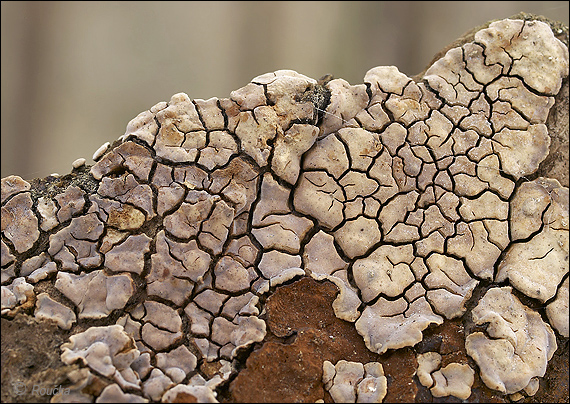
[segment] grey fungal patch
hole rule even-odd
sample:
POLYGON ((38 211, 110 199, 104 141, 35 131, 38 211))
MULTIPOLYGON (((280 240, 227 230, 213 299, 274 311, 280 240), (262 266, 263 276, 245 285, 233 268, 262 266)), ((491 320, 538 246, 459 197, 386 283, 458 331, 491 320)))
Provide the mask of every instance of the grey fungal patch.
MULTIPOLYGON (((331 305, 335 315, 351 324, 370 352, 384 360, 397 350, 420 344, 428 327, 473 320, 476 329, 467 327, 465 345, 485 385, 512 399, 536 393, 559 338, 568 338, 568 189, 541 173, 557 140, 546 125, 568 72, 568 50, 544 22, 507 19, 494 22, 435 61, 417 81, 391 67, 374 67, 365 73, 363 84, 352 85, 340 78, 315 80, 289 69, 263 74, 225 98, 193 99, 181 92, 135 116, 116 143, 107 142, 93 154, 94 165, 84 170, 85 159, 74 160, 72 174, 27 182, 16 175, 1 179, 1 216, 2 317, 9 321, 18 313, 53 322, 70 333, 69 341, 61 346, 63 364, 76 365, 69 373, 69 397, 59 393, 53 400, 159 402, 232 400, 229 385, 252 351, 274 338, 267 329, 265 303, 274 290, 305 276, 335 284, 339 291, 331 305), (512 288, 534 304, 535 310, 520 303, 512 288)), ((389 387, 381 362, 359 363, 340 358, 335 364, 324 360, 322 382, 335 402, 381 402, 389 387)), ((418 355, 417 377, 435 398, 451 395, 467 401, 475 376, 468 364, 452 363, 435 351, 418 355)))

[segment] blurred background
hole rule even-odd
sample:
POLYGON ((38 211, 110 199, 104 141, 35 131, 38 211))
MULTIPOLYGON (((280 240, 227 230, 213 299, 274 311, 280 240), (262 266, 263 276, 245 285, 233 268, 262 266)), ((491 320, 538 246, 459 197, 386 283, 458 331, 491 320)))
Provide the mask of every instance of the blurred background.
POLYGON ((106 141, 112 142, 124 133, 127 123, 139 113, 179 92, 185 92, 192 98, 228 97, 230 92, 245 85, 255 76, 280 69, 292 69, 315 79, 329 73, 355 84, 361 83, 367 70, 379 65, 395 65, 408 76, 421 72, 436 53, 467 31, 492 19, 506 18, 521 11, 538 14, 568 24, 569 2, 563 1, 392 2, 166 2, 3 2, 1 6, 1 176, 18 175, 28 180, 57 172, 63 175, 71 172, 71 162, 82 156, 91 164, 94 151, 106 141))

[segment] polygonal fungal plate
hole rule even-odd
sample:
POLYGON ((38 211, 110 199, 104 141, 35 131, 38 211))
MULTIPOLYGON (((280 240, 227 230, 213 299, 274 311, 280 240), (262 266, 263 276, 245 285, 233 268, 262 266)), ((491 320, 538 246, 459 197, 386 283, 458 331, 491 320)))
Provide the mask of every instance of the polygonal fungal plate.
MULTIPOLYGON (((96 151, 92 168, 76 160, 71 176, 29 183, 15 175, 2 179, 2 316, 10 319, 21 311, 70 331, 70 342, 63 345, 62 362, 81 365, 69 375, 74 400, 144 401, 217 400, 217 392, 225 391, 251 351, 267 340, 265 301, 278 286, 304 276, 332 282, 340 291, 332 306, 337 317, 353 324, 374 359, 363 365, 347 358, 334 364, 321 356, 312 382, 321 388, 311 400, 323 398, 325 389, 334 401, 379 401, 391 390, 381 363, 389 353, 419 344, 428 330, 458 319, 479 328, 467 332, 466 345, 470 363, 448 363, 438 371, 442 355, 418 357, 418 378, 436 397, 453 395, 464 400, 471 395, 475 372, 488 387, 506 394, 533 393, 557 347, 556 338, 568 338, 568 190, 556 180, 537 176, 536 171, 548 156, 552 141, 546 122, 555 99, 568 75, 568 49, 544 22, 507 19, 493 23, 435 61, 417 81, 388 66, 368 70, 361 85, 351 85, 341 78, 320 82, 288 69, 258 76, 225 99, 192 100, 182 92, 142 113, 129 122, 124 136, 96 151), (490 288, 479 302, 470 301, 492 282, 511 286, 490 288)), ((301 329, 271 338, 296 338, 307 331, 301 329)))

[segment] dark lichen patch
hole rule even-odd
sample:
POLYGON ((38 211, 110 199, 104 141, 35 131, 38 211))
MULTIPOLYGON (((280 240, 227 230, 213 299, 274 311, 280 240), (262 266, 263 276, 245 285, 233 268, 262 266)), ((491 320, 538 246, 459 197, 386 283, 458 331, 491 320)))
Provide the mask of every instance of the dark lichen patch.
POLYGON ((303 94, 297 98, 297 102, 309 102, 313 104, 315 110, 314 115, 314 123, 317 127, 321 124, 327 107, 330 102, 331 93, 329 88, 326 85, 334 78, 330 73, 320 78, 316 84, 310 84, 303 94))

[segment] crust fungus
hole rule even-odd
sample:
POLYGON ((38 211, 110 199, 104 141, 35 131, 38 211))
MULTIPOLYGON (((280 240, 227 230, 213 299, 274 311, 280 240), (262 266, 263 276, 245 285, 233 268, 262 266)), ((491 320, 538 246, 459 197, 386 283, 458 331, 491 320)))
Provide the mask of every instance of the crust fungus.
POLYGON ((566 279, 559 288, 556 299, 549 304, 546 309, 546 312, 551 325, 563 336, 567 338, 570 336, 569 315, 569 281, 567 277, 566 279))
POLYGON ((540 178, 524 184, 516 191, 512 204, 513 215, 511 227, 515 240, 522 239, 523 241, 511 245, 507 250, 505 258, 500 263, 496 281, 500 282, 508 278, 513 286, 528 296, 544 302, 555 296, 558 286, 569 269, 568 253, 569 233, 568 200, 568 188, 564 188, 555 180, 540 178))
POLYGON ((38 295, 37 308, 35 312, 35 317, 39 319, 48 319, 54 321, 63 329, 69 330, 76 321, 76 315, 71 309, 54 300, 46 293, 42 293, 38 295))
POLYGON ((69 338, 70 342, 62 345, 62 361, 67 364, 71 364, 76 361, 79 360, 93 370, 104 376, 118 378, 121 371, 125 370, 135 360, 139 357, 140 353, 135 347, 134 340, 125 333, 122 326, 116 325, 103 327, 92 327, 81 333, 74 335, 69 338))
POLYGON ((486 333, 476 332, 467 336, 465 344, 467 352, 477 363, 480 369, 482 379, 488 387, 508 394, 512 394, 524 389, 532 382, 533 378, 544 376, 547 364, 557 348, 556 337, 550 326, 544 322, 539 314, 523 305, 512 293, 512 288, 508 287, 490 289, 472 311, 473 319, 476 324, 488 323, 486 333))
POLYGON ((463 400, 467 400, 471 394, 471 387, 474 381, 474 370, 467 364, 451 363, 444 367, 440 368, 442 357, 438 352, 428 352, 417 356, 418 366, 416 373, 421 384, 426 387, 430 388, 431 393, 435 397, 453 396, 463 400))
POLYGON ((189 402, 210 403, 215 403, 219 402, 216 398, 216 394, 212 390, 212 389, 206 386, 196 385, 191 386, 180 384, 166 391, 162 398, 162 402, 167 403, 189 402))
MULTIPOLYGON (((19 193, 3 203, 1 208, 2 222, 1 226, 3 236, 12 243, 17 253, 23 253, 31 248, 40 235, 38 225, 38 220, 32 210, 32 200, 29 192, 19 193)), ((6 183, 3 180, 2 184, 6 183)))
POLYGON ((433 377, 430 375, 440 367, 442 356, 437 352, 426 352, 428 353, 421 354, 417 356, 418 367, 416 371, 416 374, 419 380, 422 385, 429 388, 433 386, 434 382, 433 377))
POLYGON ((430 389, 433 397, 454 396, 465 401, 471 394, 471 387, 474 381, 474 371, 469 365, 465 364, 452 363, 431 374, 436 384, 430 389))
MULTIPOLYGON (((194 100, 182 92, 149 108, 128 123, 125 133, 112 146, 108 141, 92 155, 96 163, 90 167, 77 159, 71 175, 30 182, 14 175, 1 180, 1 217, 2 316, 10 319, 19 312, 50 320, 71 333, 70 342, 62 345, 62 361, 85 366, 71 375, 74 400, 175 402, 187 400, 215 402, 220 391, 228 395, 228 381, 252 350, 272 338, 296 338, 305 331, 275 336, 266 327, 265 301, 281 285, 303 276, 334 283, 339 291, 333 304, 334 315, 352 324, 377 362, 323 361, 323 384, 335 401, 380 402, 390 387, 380 363, 397 350, 419 344, 429 326, 472 318, 479 328, 466 337, 465 345, 487 387, 506 394, 535 392, 557 345, 553 328, 563 337, 568 338, 568 189, 536 173, 553 145, 547 119, 568 74, 568 49, 542 21, 504 20, 492 23, 449 50, 415 80, 391 67, 375 67, 366 72, 363 84, 352 85, 341 78, 320 82, 288 69, 264 74, 222 99, 194 100), (511 287, 547 308, 526 308, 512 293, 511 287), (473 310, 468 302, 488 283, 491 287, 473 310)), ((417 378, 437 397, 451 395, 467 400, 475 374, 467 365, 452 363, 440 369, 438 352, 418 356, 417 378)))
POLYGON ((396 300, 390 300, 380 297, 375 304, 366 307, 355 324, 356 329, 363 337, 367 347, 372 351, 380 354, 384 353, 389 349, 396 349, 414 345, 423 339, 422 331, 432 324, 439 324, 443 323, 443 318, 433 312, 431 307, 425 297, 425 290, 418 282, 405 293, 405 297, 401 297, 396 300))
POLYGON ((7 314, 16 313, 18 308, 24 308, 28 306, 34 306, 36 298, 34 291, 34 287, 26 282, 25 278, 20 277, 13 280, 13 281, 10 285, 1 287, 1 309, 2 315, 7 314), (15 313, 12 309, 16 309, 15 313))
POLYGON ((79 318, 103 318, 109 315, 112 310, 123 308, 134 293, 134 283, 131 276, 127 274, 108 276, 100 270, 78 275, 70 274, 63 272, 59 272, 54 286, 79 308, 79 318))
POLYGON ((387 381, 381 364, 376 362, 372 362, 364 364, 356 362, 352 362, 341 360, 334 365, 328 361, 323 361, 323 382, 325 390, 328 391, 335 403, 343 402, 350 403, 358 402, 361 403, 379 403, 383 401, 387 391, 387 381))

